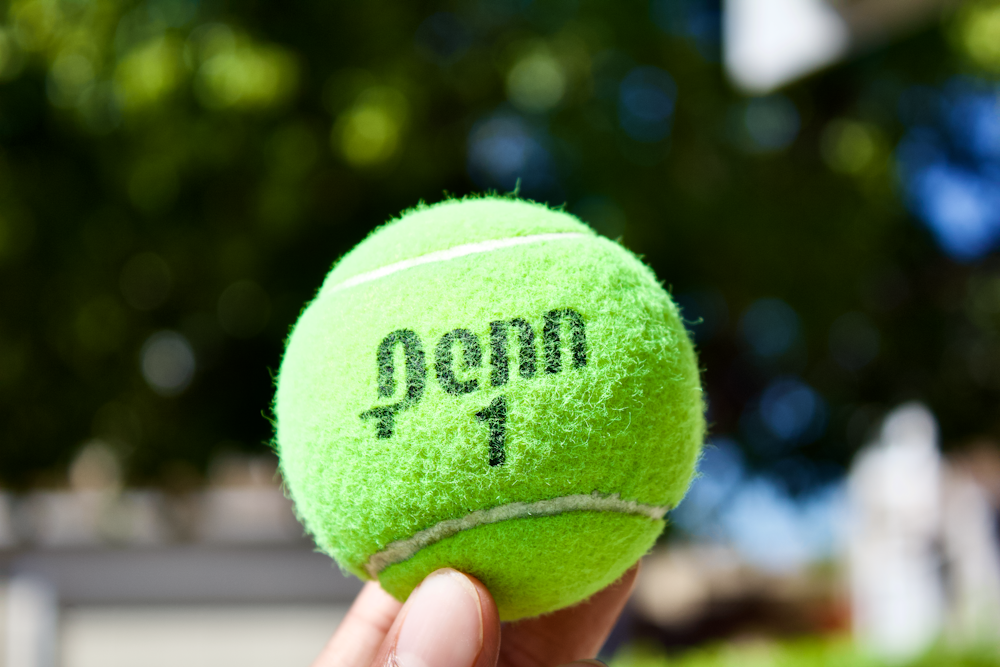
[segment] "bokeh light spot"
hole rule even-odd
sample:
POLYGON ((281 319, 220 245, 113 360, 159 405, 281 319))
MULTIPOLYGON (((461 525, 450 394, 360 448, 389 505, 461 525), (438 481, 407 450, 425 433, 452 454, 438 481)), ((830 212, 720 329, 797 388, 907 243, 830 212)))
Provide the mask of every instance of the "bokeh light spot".
POLYGON ((626 75, 619 87, 619 121, 624 131, 632 138, 638 141, 651 143, 664 139, 669 133, 677 95, 676 85, 668 73, 658 68, 650 66, 636 67, 626 75))
POLYGON ((918 172, 911 182, 911 194, 919 214, 927 222, 942 248, 950 255, 961 260, 974 260, 986 254, 995 244, 1000 236, 1000 193, 994 184, 967 170, 939 161, 918 172))
POLYGON ((189 386, 193 378, 196 366, 194 352, 188 340, 180 334, 172 331, 160 331, 149 337, 142 347, 140 354, 140 364, 143 377, 149 386, 161 396, 170 397, 179 395, 189 386))
POLYGON ((108 81, 101 81, 87 87, 82 91, 76 103, 76 107, 85 128, 94 134, 101 135, 107 134, 117 127, 121 119, 121 108, 114 84, 108 81))
POLYGON ((820 148, 823 159, 832 170, 847 174, 858 174, 864 171, 873 161, 879 151, 880 143, 876 130, 867 124, 840 118, 828 124, 822 134, 820 148))
POLYGON ((650 4, 650 16, 659 28, 668 34, 689 39, 694 43, 702 57, 710 61, 718 61, 722 34, 722 14, 719 1, 711 0, 653 0, 650 4))
POLYGON ((171 27, 179 27, 189 24, 196 16, 200 0, 159 0, 148 5, 148 11, 151 22, 171 27))
POLYGON ((331 137, 334 149, 341 154, 349 164, 357 168, 373 167, 386 163, 396 155, 401 145, 403 131, 408 115, 408 102, 401 92, 391 87, 377 86, 366 90, 359 96, 354 105, 341 114, 335 123, 331 137))
POLYGON ((971 92, 963 92, 945 103, 945 121, 952 138, 961 149, 978 161, 1000 161, 1000 87, 992 90, 971 92))
POLYGON ((234 33, 228 26, 217 25, 205 31, 201 38, 203 61, 197 72, 195 91, 202 104, 211 109, 257 110, 270 108, 285 102, 294 94, 298 85, 298 64, 291 53, 277 46, 255 43, 247 37, 234 33))
POLYGON ((55 106, 61 108, 68 108, 75 105, 83 93, 93 81, 95 76, 94 65, 87 56, 79 52, 69 51, 59 55, 50 68, 47 86, 47 91, 50 102, 55 106))
POLYGON ((518 116, 507 113, 500 113, 477 123, 470 131, 468 149, 468 168, 470 174, 480 187, 513 190, 520 181, 522 192, 546 194, 556 186, 551 157, 542 145, 539 134, 535 132, 518 116))
POLYGON ((896 148, 896 162, 905 200, 909 208, 930 230, 940 248, 953 259, 964 262, 976 261, 986 255, 1000 243, 1000 91, 995 84, 956 77, 947 84, 942 92, 919 89, 908 91, 906 109, 918 106, 920 113, 907 113, 905 118, 912 126, 896 148), (935 101, 933 105, 921 100, 928 97, 935 101))
POLYGON ((1000 72, 1000 4, 992 3, 969 3, 969 7, 964 13, 959 28, 960 42, 965 52, 972 61, 984 69, 1000 72))
POLYGON ((567 83, 566 74, 560 62, 543 48, 529 52, 518 59, 508 73, 506 81, 508 97, 515 106, 526 112, 544 112, 556 107, 565 95, 567 83))
POLYGON ((818 436, 825 422, 825 408, 821 397, 809 386, 794 378, 778 379, 766 388, 760 399, 759 410, 762 423, 772 435, 783 441, 790 442, 812 441, 818 436))
POLYGON ((538 146, 528 135, 523 126, 518 120, 511 118, 499 118, 486 122, 474 132, 470 144, 470 159, 477 167, 481 167, 499 179, 504 179, 520 171, 527 165, 529 153, 538 146))
POLYGON ((23 0, 11 3, 9 15, 19 45, 26 50, 36 52, 48 48, 62 26, 62 14, 58 3, 45 0, 23 0))
POLYGON ((793 102, 782 94, 751 99, 745 106, 742 113, 742 122, 748 141, 746 147, 750 152, 767 153, 776 152, 788 147, 795 139, 798 134, 800 126, 799 114, 793 102))
POLYGON ((84 443, 69 467, 69 480, 71 488, 77 491, 115 491, 120 488, 122 481, 122 471, 120 462, 114 452, 108 444, 97 438, 84 443))
POLYGON ((742 484, 722 515, 721 522, 731 542, 748 562, 769 571, 784 572, 800 567, 809 562, 831 557, 842 540, 841 536, 845 503, 843 488, 838 484, 815 490, 810 496, 797 501, 771 479, 759 477, 742 484))
POLYGON ((710 537, 722 537, 713 533, 717 527, 712 519, 717 519, 716 513, 738 488, 744 477, 744 458, 738 443, 730 437, 713 437, 705 446, 698 464, 698 473, 692 483, 688 493, 674 515, 674 519, 685 531, 695 535, 710 537))
POLYGON ((160 37, 140 45, 124 57, 116 67, 115 76, 116 90, 124 108, 133 110, 153 106, 175 90, 182 80, 183 72, 181 58, 181 44, 175 39, 160 37))

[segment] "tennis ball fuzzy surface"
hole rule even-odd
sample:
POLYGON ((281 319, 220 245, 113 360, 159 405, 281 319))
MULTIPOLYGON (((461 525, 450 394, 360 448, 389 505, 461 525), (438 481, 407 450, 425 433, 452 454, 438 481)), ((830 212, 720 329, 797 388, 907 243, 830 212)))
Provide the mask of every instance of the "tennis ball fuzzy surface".
POLYGON ((384 589, 402 601, 429 572, 448 565, 476 576, 491 590, 503 621, 538 615, 579 602, 617 579, 651 547, 664 526, 664 514, 681 500, 692 477, 704 433, 702 396, 696 357, 675 306, 650 270, 625 248, 598 235, 569 214, 512 198, 486 197, 418 207, 382 227, 337 262, 292 331, 278 377, 275 404, 278 449, 283 475, 299 516, 320 547, 361 579, 378 579, 384 589))

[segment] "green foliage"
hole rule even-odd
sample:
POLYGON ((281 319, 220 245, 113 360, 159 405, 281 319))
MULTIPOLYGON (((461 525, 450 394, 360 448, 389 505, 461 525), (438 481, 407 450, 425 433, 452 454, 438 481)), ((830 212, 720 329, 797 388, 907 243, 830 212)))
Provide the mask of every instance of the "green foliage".
POLYGON ((97 436, 115 448, 133 482, 159 482, 179 465, 200 468, 220 447, 263 450, 272 433, 266 415, 284 337, 329 266, 375 227, 419 201, 513 186, 517 175, 524 195, 568 208, 643 256, 679 296, 708 292, 723 299, 722 317, 712 334, 698 334, 716 432, 737 432, 743 411, 775 376, 797 374, 822 393, 831 407, 825 435, 799 452, 811 460, 843 465, 881 409, 905 398, 923 397, 939 415, 949 442, 999 431, 993 407, 1000 396, 999 312, 992 262, 962 267, 942 258, 924 231, 906 216, 895 193, 891 151, 902 131, 896 112, 903 91, 996 61, 988 39, 994 4, 978 3, 974 11, 864 59, 813 78, 763 102, 742 98, 724 81, 714 43, 658 17, 656 4, 581 0, 335 3, 315 0, 292 4, 178 0, 8 0, 0 3, 0 483, 57 483, 81 442, 97 436), (745 356, 739 335, 739 315, 761 297, 778 297, 794 307, 802 320, 802 345, 765 368, 745 356), (665 137, 639 140, 623 129, 620 84, 638 67, 656 67, 676 85, 676 102, 665 137), (845 369, 830 355, 830 329, 844 313, 862 313, 877 333, 878 355, 862 369, 845 369), (475 149, 515 129, 502 157, 534 156, 536 169, 496 178, 482 174, 475 149), (760 146, 747 122, 790 105, 801 126, 789 146, 760 146))
POLYGON ((610 663, 610 667, 885 667, 889 665, 896 667, 995 667, 1000 664, 1000 655, 995 652, 957 652, 939 648, 917 659, 903 662, 887 662, 873 657, 844 639, 809 638, 782 642, 766 641, 725 644, 696 649, 676 656, 668 656, 660 649, 641 644, 631 645, 620 651, 610 663))

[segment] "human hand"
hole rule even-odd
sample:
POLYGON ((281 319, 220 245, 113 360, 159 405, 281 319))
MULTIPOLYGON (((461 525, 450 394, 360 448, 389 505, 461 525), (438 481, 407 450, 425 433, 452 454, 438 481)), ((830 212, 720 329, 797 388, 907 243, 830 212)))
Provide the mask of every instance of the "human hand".
POLYGON ((607 637, 626 602, 633 587, 638 569, 637 564, 618 581, 581 604, 540 617, 503 624, 502 630, 494 600, 484 585, 475 578, 451 569, 438 570, 427 577, 403 605, 373 582, 367 583, 341 624, 312 667, 556 667, 582 667, 601 663, 586 659, 595 656, 607 637))

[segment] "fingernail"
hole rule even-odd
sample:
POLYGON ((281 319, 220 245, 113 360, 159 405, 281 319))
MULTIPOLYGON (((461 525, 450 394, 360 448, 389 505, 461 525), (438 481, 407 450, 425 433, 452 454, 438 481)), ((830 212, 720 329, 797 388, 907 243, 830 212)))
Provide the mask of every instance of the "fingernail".
POLYGON ((396 664, 400 667, 471 667, 481 651, 483 642, 483 624, 479 596, 474 586, 465 576, 454 570, 442 570, 427 578, 413 593, 396 644, 396 664))

